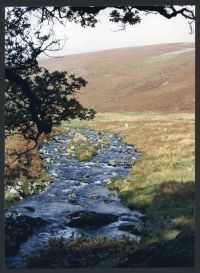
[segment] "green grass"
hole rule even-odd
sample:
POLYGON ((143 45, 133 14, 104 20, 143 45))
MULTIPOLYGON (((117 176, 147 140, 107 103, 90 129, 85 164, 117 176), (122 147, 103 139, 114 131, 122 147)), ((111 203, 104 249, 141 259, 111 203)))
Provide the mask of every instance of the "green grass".
POLYGON ((192 48, 185 48, 175 51, 163 54, 150 57, 148 57, 134 64, 134 67, 136 67, 136 69, 143 69, 150 65, 153 65, 162 62, 167 62, 172 60, 178 57, 179 57, 180 54, 185 53, 189 51, 195 50, 192 48))
POLYGON ((147 68, 145 67, 153 64, 157 64, 159 62, 169 61, 173 60, 176 56, 177 55, 163 55, 165 54, 161 55, 149 57, 137 62, 138 63, 134 64, 137 70, 138 69, 142 69, 147 68))
POLYGON ((152 116, 156 114, 155 112, 124 112, 120 114, 123 116, 127 116, 125 117, 130 116, 148 116, 152 115, 152 116))

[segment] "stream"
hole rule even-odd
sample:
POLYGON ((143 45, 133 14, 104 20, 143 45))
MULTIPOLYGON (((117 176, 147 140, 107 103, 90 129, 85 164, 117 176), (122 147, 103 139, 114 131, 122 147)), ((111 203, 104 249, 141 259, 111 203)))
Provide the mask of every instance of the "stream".
MULTIPOLYGON (((12 268, 18 268, 23 267, 23 256, 44 246, 50 238, 57 236, 62 237, 67 241, 82 235, 93 237, 100 235, 105 235, 110 238, 118 238, 124 235, 128 235, 131 239, 139 241, 141 237, 142 233, 144 215, 140 211, 132 210, 121 204, 117 192, 109 190, 107 185, 113 177, 126 177, 131 169, 131 161, 140 158, 140 153, 136 151, 133 146, 123 144, 120 136, 108 133, 94 131, 87 129, 70 129, 70 131, 57 136, 42 147, 40 151, 49 176, 52 177, 53 183, 46 187, 44 191, 36 195, 28 196, 22 200, 15 203, 14 208, 17 212, 15 222, 17 217, 26 223, 23 231, 26 235, 20 244, 19 249, 16 253, 8 253, 6 256, 6 266, 12 268), (98 143, 98 153, 89 161, 80 162, 75 157, 67 158, 66 146, 77 130, 88 138, 93 143, 98 143), (27 223, 34 226, 30 228, 27 223), (27 226, 28 232, 24 231, 27 226), (103 141, 106 137, 107 142, 103 141)), ((11 211, 6 211, 6 217, 10 217, 11 211)))

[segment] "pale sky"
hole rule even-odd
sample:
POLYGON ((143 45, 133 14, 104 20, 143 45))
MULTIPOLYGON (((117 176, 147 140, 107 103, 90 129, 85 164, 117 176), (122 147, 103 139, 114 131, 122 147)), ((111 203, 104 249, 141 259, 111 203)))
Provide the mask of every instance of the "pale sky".
POLYGON ((65 27, 58 24, 55 25, 55 33, 57 38, 67 38, 64 48, 60 52, 55 53, 51 56, 59 56, 79 53, 96 51, 115 48, 130 47, 155 44, 166 43, 189 42, 195 42, 195 34, 189 35, 190 30, 186 19, 179 15, 176 17, 169 20, 159 15, 152 15, 142 16, 142 22, 133 26, 127 26, 126 31, 115 31, 119 28, 116 23, 111 23, 108 18, 109 8, 100 12, 99 21, 94 29, 89 27, 83 28, 78 24, 72 23, 67 23, 65 27))

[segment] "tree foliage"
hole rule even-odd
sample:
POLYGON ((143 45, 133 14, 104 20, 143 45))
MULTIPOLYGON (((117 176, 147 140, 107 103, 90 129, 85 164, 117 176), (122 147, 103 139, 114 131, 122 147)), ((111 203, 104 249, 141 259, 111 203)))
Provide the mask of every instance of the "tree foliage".
MULTIPOLYGON (((98 21, 98 14, 106 7, 43 7, 39 8, 33 7, 13 7, 6 9, 5 34, 5 60, 6 96, 6 135, 20 133, 27 139, 37 141, 39 136, 44 133, 46 134, 50 133, 54 125, 59 125, 62 120, 77 118, 86 119, 94 118, 95 110, 84 108, 74 96, 83 87, 87 84, 87 81, 80 77, 63 72, 54 71, 53 74, 38 65, 38 58, 42 53, 48 56, 49 52, 55 52, 61 49, 62 41, 56 39, 54 32, 54 25, 57 21, 61 24, 66 24, 66 22, 74 22, 79 24, 83 27, 94 27, 98 21), (45 27, 45 34, 43 30, 45 27)), ((110 21, 118 24, 123 30, 127 24, 134 25, 141 22, 142 15, 152 13, 161 15, 168 19, 181 15, 188 21, 190 26, 195 19, 194 11, 192 6, 151 6, 113 7, 110 12, 110 21)))
MULTIPOLYGON (((89 119, 94 117, 95 111, 91 109, 84 108, 75 97, 76 93, 87 84, 87 81, 80 77, 68 74, 66 71, 61 72, 55 71, 51 73, 46 69, 39 67, 37 58, 43 53, 50 51, 56 51, 60 49, 60 41, 56 40, 53 33, 53 28, 49 28, 49 34, 42 34, 42 23, 31 29, 30 18, 31 14, 27 8, 13 8, 7 10, 6 23, 6 35, 5 66, 6 90, 5 94, 6 98, 6 110, 5 115, 6 123, 6 135, 23 134, 24 138, 28 140, 33 140, 37 143, 39 136, 43 133, 47 134, 50 133, 54 125, 59 125, 62 120, 67 120, 76 118, 85 119, 89 119)), ((36 11, 37 16, 40 14, 36 11)), ((52 24, 54 19, 52 17, 52 24)))

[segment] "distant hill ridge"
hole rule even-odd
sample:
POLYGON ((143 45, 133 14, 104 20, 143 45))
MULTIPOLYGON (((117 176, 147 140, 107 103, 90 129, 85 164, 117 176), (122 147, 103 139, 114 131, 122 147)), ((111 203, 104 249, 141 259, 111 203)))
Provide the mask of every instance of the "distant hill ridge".
POLYGON ((91 107, 100 112, 128 112, 143 111, 166 112, 194 112, 195 94, 195 43, 174 43, 172 44, 163 44, 146 46, 121 48, 77 54, 69 55, 58 58, 43 59, 39 63, 51 71, 58 70, 65 70, 85 78, 88 82, 87 86, 81 90, 81 94, 78 97, 82 104, 87 107, 91 107))

